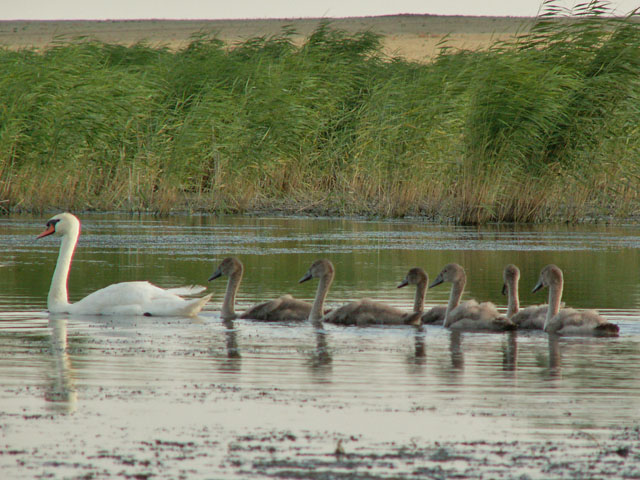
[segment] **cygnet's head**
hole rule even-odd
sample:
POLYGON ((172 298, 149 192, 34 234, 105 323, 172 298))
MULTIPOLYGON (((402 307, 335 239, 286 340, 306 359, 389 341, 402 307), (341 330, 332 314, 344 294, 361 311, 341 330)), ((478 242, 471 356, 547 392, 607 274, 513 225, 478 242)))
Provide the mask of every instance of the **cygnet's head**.
POLYGON ((450 263, 445 266, 441 271, 433 282, 429 286, 430 289, 444 282, 449 282, 453 283, 461 281, 466 281, 466 275, 463 267, 458 264, 454 263, 450 263))
POLYGON ((428 276, 424 270, 419 267, 417 267, 410 269, 405 278, 396 288, 401 288, 410 285, 418 285, 422 283, 427 284, 428 282, 428 276))
POLYGON ((509 264, 505 266, 503 273, 503 281, 502 294, 505 295, 507 294, 509 288, 518 284, 520 276, 520 272, 517 266, 509 264))
POLYGON ((299 283, 305 282, 313 278, 320 278, 328 275, 333 276, 334 272, 334 267, 330 260, 326 259, 321 259, 314 262, 306 273, 299 281, 299 283))
POLYGON ((243 264, 238 258, 234 257, 226 257, 220 264, 216 270, 208 280, 211 281, 223 275, 230 277, 239 273, 242 274, 243 270, 243 264))
POLYGON ((544 287, 552 288, 555 287, 561 287, 563 283, 563 274, 560 268, 553 264, 549 264, 542 269, 539 278, 538 282, 533 289, 532 292, 535 292, 539 290, 544 287))

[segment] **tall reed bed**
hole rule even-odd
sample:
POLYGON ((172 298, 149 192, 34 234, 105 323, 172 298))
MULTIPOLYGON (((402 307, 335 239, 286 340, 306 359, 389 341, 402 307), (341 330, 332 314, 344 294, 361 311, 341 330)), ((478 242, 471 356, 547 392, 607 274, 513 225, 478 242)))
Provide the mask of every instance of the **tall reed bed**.
POLYGON ((186 49, 175 51, 140 44, 128 47, 85 40, 59 44, 43 52, 0 50, 0 207, 8 210, 85 209, 150 210, 160 212, 181 209, 234 212, 268 208, 296 212, 397 216, 411 214, 468 223, 495 221, 543 221, 553 217, 574 220, 593 214, 628 216, 638 210, 640 178, 640 24, 635 12, 624 18, 610 17, 603 3, 596 1, 570 12, 561 12, 554 2, 547 2, 534 27, 511 42, 497 43, 483 51, 455 51, 445 48, 430 65, 383 56, 379 36, 369 31, 351 35, 323 24, 298 47, 293 42, 291 29, 276 36, 255 38, 231 46, 206 33, 195 38, 186 49))

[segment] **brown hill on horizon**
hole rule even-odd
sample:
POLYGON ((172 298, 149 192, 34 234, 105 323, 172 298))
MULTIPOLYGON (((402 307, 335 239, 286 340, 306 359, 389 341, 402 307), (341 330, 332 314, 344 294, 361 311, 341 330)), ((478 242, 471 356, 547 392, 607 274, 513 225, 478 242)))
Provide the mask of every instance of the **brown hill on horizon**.
POLYGON ((45 48, 57 42, 66 42, 82 37, 90 38, 109 43, 128 45, 143 42, 152 46, 166 46, 176 50, 187 45, 194 35, 211 32, 231 46, 253 37, 277 35, 286 27, 292 27, 296 33, 292 39, 299 44, 323 22, 328 22, 335 28, 352 33, 368 30, 382 34, 384 53, 416 61, 428 61, 438 53, 440 43, 446 38, 447 46, 473 50, 487 47, 498 40, 506 40, 527 30, 532 22, 533 18, 414 15, 392 15, 388 16, 340 18, 238 20, 112 20, 98 21, 80 20, 58 21, 0 21, 0 45, 9 48, 45 48))

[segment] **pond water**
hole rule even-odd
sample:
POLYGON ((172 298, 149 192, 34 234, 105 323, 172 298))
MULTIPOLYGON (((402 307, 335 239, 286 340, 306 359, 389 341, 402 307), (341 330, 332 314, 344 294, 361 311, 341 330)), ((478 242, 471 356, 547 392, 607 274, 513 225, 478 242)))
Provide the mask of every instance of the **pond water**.
MULTIPOLYGON (((640 226, 491 226, 479 228, 435 225, 416 220, 374 221, 346 219, 174 216, 166 218, 86 214, 69 281, 71 302, 113 282, 144 279, 164 287, 204 284, 214 296, 198 318, 100 317, 49 316, 45 301, 60 242, 54 235, 35 242, 48 217, 18 216, 0 219, 0 465, 4 478, 227 478, 250 477, 297 478, 445 478, 456 475, 471 478, 571 478, 583 471, 617 472, 613 478, 640 476, 640 226), (545 303, 547 293, 530 294, 542 266, 552 262, 562 267, 565 278, 564 302, 576 308, 595 308, 621 328, 619 338, 550 338, 540 331, 505 334, 454 334, 439 326, 358 328, 327 325, 320 331, 307 324, 263 324, 246 320, 221 321, 220 309, 226 281, 206 282, 221 260, 232 254, 242 259, 246 270, 237 300, 237 310, 284 293, 312 300, 316 282, 297 283, 314 259, 331 258, 337 275, 328 297, 329 306, 368 296, 411 310, 414 292, 396 287, 410 267, 422 266, 432 279, 447 262, 463 264, 468 276, 465 298, 489 299, 504 309, 506 300, 501 294, 503 266, 513 262, 521 268, 521 304, 545 303)), ((427 292, 428 305, 446 303, 448 288, 441 286, 427 292)))

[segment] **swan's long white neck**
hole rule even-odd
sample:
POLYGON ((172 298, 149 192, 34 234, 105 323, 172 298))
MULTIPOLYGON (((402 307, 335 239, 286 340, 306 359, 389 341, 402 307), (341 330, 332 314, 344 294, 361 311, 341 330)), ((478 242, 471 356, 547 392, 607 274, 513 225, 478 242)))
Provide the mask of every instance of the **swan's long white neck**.
POLYGON ((67 284, 69 272, 74 252, 77 242, 79 234, 79 228, 75 226, 66 232, 62 237, 57 264, 53 276, 48 296, 47 305, 49 311, 58 311, 60 306, 69 306, 67 288, 67 284))
POLYGON ((243 273, 240 271, 232 274, 229 278, 221 310, 221 319, 234 319, 238 316, 235 312, 235 300, 236 294, 242 279, 243 273))
POLYGON ((443 325, 444 327, 448 326, 451 311, 455 309, 459 304, 463 293, 467 278, 463 277, 453 282, 445 315, 445 319, 443 325))
POLYGON ((519 299, 518 282, 509 280, 509 284, 507 286, 508 299, 507 314, 507 318, 510 318, 514 315, 519 312, 519 299))
POLYGON ((324 312, 324 303, 333 279, 333 272, 322 275, 319 280, 315 298, 309 317, 310 322, 315 326, 321 326, 321 322, 324 312))
POLYGON ((552 318, 558 314, 560 307, 563 289, 563 285, 564 284, 560 283, 555 285, 549 286, 549 305, 543 329, 545 332, 552 318))

